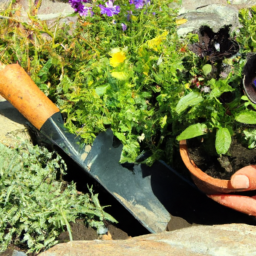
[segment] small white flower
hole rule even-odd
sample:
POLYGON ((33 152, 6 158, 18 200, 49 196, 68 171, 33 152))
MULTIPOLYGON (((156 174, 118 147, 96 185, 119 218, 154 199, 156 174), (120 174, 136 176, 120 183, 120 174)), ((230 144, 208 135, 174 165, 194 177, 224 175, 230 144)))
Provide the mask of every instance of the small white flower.
POLYGON ((216 50, 219 52, 220 50, 220 44, 216 42, 214 45, 216 50))
POLYGON ((141 142, 145 139, 145 134, 143 132, 141 135, 137 137, 140 143, 141 142))
POLYGON ((200 90, 205 93, 209 93, 210 91, 210 87, 206 86, 205 86, 200 90))

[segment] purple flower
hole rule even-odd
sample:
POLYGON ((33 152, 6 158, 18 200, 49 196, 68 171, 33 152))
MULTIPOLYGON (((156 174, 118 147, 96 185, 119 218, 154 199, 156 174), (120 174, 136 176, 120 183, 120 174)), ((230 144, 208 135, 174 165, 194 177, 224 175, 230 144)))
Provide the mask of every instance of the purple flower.
POLYGON ((85 3, 87 3, 91 1, 89 0, 69 0, 70 5, 71 3, 72 9, 73 7, 76 13, 77 11, 80 15, 81 16, 88 16, 89 12, 91 15, 92 16, 94 14, 92 10, 92 7, 86 7, 82 4, 85 3))
POLYGON ((127 28, 127 25, 123 23, 121 23, 122 29, 124 32, 127 28))
POLYGON ((105 3, 106 7, 102 5, 99 5, 99 6, 101 10, 101 14, 105 14, 110 17, 112 17, 114 15, 118 14, 120 11, 120 6, 115 6, 114 7, 113 2, 114 1, 110 0, 109 1, 105 3))
POLYGON ((144 2, 143 0, 130 0, 130 4, 134 4, 136 9, 139 9, 143 7, 144 5, 143 1, 144 2))
POLYGON ((84 16, 87 17, 88 15, 93 16, 94 14, 92 10, 92 7, 84 7, 83 10, 82 10, 79 12, 80 16, 84 16))
POLYGON ((131 20, 132 12, 133 11, 128 11, 127 17, 127 21, 130 21, 131 20))
POLYGON ((136 9, 140 9, 146 4, 150 5, 148 4, 150 4, 150 0, 130 0, 129 4, 130 2, 130 4, 134 4, 136 9))

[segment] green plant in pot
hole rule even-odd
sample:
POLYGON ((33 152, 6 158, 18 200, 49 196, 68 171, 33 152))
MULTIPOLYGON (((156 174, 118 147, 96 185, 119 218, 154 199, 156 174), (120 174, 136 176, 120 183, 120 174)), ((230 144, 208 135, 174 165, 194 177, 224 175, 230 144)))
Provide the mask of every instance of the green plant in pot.
MULTIPOLYGON (((255 201, 252 197, 230 194, 227 193, 246 191, 255 189, 256 167, 250 164, 255 164, 255 160, 252 156, 252 162, 246 164, 236 169, 231 165, 235 162, 234 151, 232 148, 237 141, 240 146, 239 154, 245 156, 252 154, 251 150, 255 147, 255 131, 256 118, 255 105, 251 102, 247 96, 243 95, 243 88, 242 83, 244 72, 245 76, 244 80, 247 81, 246 76, 248 73, 247 69, 248 65, 244 66, 246 62, 246 53, 250 52, 240 45, 239 53, 231 58, 218 60, 211 59, 212 53, 208 52, 197 66, 196 74, 195 75, 200 85, 192 87, 192 82, 188 85, 188 89, 186 93, 179 101, 176 107, 177 114, 182 127, 182 130, 177 137, 180 142, 180 153, 183 160, 192 175, 192 177, 198 188, 207 194, 213 199, 222 204, 251 215, 256 215, 256 207, 255 201), (194 161, 190 158, 193 152, 188 153, 188 145, 194 144, 201 145, 201 151, 206 152, 209 157, 207 161, 212 157, 216 160, 220 174, 221 173, 225 175, 219 175, 220 178, 213 177, 200 169, 197 165, 198 159, 193 155, 194 161), (213 78, 212 70, 217 70, 217 75, 213 78), (227 64, 229 65, 229 72, 226 72, 227 64), (229 177, 223 180, 221 176, 229 177)), ((236 36, 239 43, 243 40, 244 34, 236 36)), ((253 82, 254 74, 250 79, 250 86, 254 86, 253 82)), ((245 19, 245 13, 241 13, 241 20, 245 19)), ((255 19, 255 14, 254 12, 251 19, 255 19)))

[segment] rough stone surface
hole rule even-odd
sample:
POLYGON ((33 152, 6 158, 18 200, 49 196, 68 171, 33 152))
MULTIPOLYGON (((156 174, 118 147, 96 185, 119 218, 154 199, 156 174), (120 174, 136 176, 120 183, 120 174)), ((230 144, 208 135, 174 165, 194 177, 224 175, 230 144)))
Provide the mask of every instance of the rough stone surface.
POLYGON ((230 5, 227 0, 183 0, 179 10, 180 18, 184 18, 188 20, 186 23, 178 27, 178 35, 181 37, 185 35, 190 32, 198 30, 202 25, 206 25, 212 28, 215 33, 221 28, 226 25, 231 25, 231 31, 235 30, 241 27, 238 17, 238 13, 239 9, 243 8, 247 8, 251 7, 256 4, 255 0, 230 0, 230 5))
POLYGON ((10 4, 11 0, 0 0, 0 11, 5 10, 6 7, 10 4))
POLYGON ((1 126, 0 131, 0 143, 1 143, 7 146, 14 147, 20 143, 25 140, 30 141, 30 136, 28 131, 26 127, 25 126, 26 120, 10 103, 6 101, 1 97, 0 100, 0 122, 1 126))
POLYGON ((229 4, 227 0, 182 0, 182 4, 181 6, 180 13, 184 13, 191 12, 198 10, 201 8, 214 4, 216 4, 220 6, 230 6, 234 7, 238 9, 244 8, 248 8, 253 6, 256 4, 255 0, 232 0, 228 1, 230 2, 229 4))
POLYGON ((58 2, 54 2, 51 0, 43 0, 38 12, 38 17, 42 20, 48 20, 53 18, 66 16, 70 14, 74 13, 74 10, 69 3, 58 2))
POLYGON ((188 20, 185 24, 179 26, 178 31, 178 36, 182 36, 186 34, 195 30, 198 30, 201 26, 206 25, 212 28, 214 32, 218 32, 220 28, 224 27, 226 25, 232 25, 232 31, 242 26, 239 24, 238 15, 238 11, 235 7, 231 6, 220 6, 216 4, 211 4, 213 5, 208 5, 204 7, 200 8, 193 12, 190 12, 180 15, 184 18, 188 20))
POLYGON ((227 1, 225 0, 196 0, 198 1, 192 0, 182 0, 181 9, 180 7, 179 13, 182 14, 190 12, 193 12, 201 8, 205 7, 209 5, 216 4, 220 6, 224 5, 223 6, 227 5, 227 1))
POLYGON ((93 241, 74 241, 63 244, 59 244, 45 252, 38 255, 43 256, 56 256, 60 255, 65 256, 78 256, 82 255, 104 256, 108 255, 115 256, 139 256, 143 255, 152 256, 165 256, 169 255, 182 256, 201 256, 205 255, 218 256, 226 256, 230 255, 243 256, 252 256, 256 255, 255 245, 256 233, 256 227, 243 224, 225 224, 227 225, 204 226, 195 226, 171 232, 166 232, 155 234, 146 235, 125 240, 115 241, 101 241, 97 240, 93 241))
MULTIPOLYGON (((37 15, 39 19, 44 20, 48 22, 48 25, 54 25, 54 21, 57 20, 61 22, 59 23, 65 23, 72 22, 72 23, 76 22, 76 21, 78 17, 77 16, 71 17, 66 17, 69 15, 74 13, 74 10, 68 2, 64 0, 60 1, 47 0, 43 0, 41 5, 38 11, 37 15)), ((27 17, 26 13, 29 11, 30 7, 28 3, 28 0, 19 0, 18 3, 22 8, 22 14, 23 18, 27 18, 27 17)))

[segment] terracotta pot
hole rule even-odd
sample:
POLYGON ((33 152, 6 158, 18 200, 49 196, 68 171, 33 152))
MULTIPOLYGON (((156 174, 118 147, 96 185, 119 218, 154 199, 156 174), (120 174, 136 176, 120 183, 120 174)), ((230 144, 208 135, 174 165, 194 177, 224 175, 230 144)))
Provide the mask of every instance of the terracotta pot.
MULTIPOLYGON (((190 172, 193 180, 197 187, 203 192, 207 194, 219 194, 237 192, 246 191, 246 189, 243 190, 239 189, 234 189, 231 185, 231 184, 230 180, 225 180, 214 178, 208 175, 198 168, 194 162, 194 161, 189 158, 187 147, 187 143, 186 140, 182 140, 181 142, 180 140, 180 154, 183 161, 186 166, 190 172)), ((251 168, 252 166, 242 168, 251 168)))

